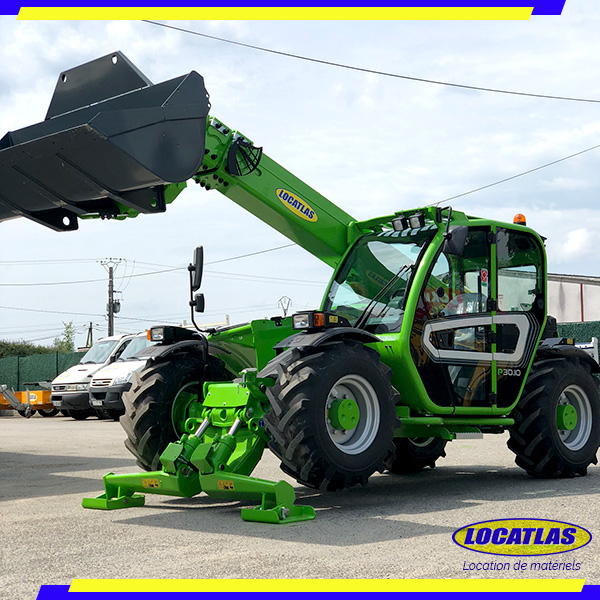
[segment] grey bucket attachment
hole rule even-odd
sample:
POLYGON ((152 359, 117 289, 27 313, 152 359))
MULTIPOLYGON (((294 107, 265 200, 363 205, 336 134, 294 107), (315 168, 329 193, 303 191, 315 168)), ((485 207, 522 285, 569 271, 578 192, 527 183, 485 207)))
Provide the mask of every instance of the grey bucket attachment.
POLYGON ((6 134, 0 141, 0 222, 20 215, 59 231, 78 229, 77 216, 90 214, 105 217, 129 214, 161 212, 165 210, 165 184, 184 182, 197 172, 203 160, 206 120, 210 105, 202 76, 193 71, 186 75, 154 85, 119 51, 61 73, 46 118, 43 122, 6 134))

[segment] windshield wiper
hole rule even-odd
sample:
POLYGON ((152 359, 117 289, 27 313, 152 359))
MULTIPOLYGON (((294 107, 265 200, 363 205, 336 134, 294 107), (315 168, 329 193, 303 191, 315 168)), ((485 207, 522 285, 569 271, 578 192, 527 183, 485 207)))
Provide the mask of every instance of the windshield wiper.
POLYGON ((399 270, 383 287, 373 298, 368 304, 359 316, 354 325, 355 328, 360 328, 366 320, 370 317, 372 308, 377 301, 400 277, 403 273, 412 267, 412 265, 403 265, 399 270))

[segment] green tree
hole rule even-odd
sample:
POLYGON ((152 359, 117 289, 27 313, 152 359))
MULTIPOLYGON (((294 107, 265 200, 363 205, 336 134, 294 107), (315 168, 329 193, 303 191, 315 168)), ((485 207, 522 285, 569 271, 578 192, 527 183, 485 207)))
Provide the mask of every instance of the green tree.
POLYGON ((24 357, 36 354, 48 354, 56 351, 55 349, 47 346, 42 346, 33 344, 24 340, 18 341, 0 340, 0 359, 5 357, 16 356, 24 357))
POLYGON ((54 339, 52 347, 55 351, 62 353, 67 353, 75 351, 75 345, 74 341, 75 335, 75 329, 72 321, 67 323, 63 322, 64 330, 61 336, 54 339))

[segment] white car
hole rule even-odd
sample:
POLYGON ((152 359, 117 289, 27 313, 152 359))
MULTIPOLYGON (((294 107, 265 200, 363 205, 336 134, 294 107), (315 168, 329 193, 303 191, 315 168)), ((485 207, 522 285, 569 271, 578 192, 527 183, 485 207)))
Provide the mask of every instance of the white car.
POLYGON ((131 386, 130 379, 134 372, 139 371, 146 365, 147 359, 136 355, 156 343, 149 341, 145 332, 133 338, 129 345, 116 361, 98 371, 92 379, 89 390, 89 405, 94 409, 102 411, 110 417, 117 421, 124 412, 124 406, 122 400, 122 393, 129 390, 131 386))
POLYGON ((135 336, 128 333, 128 335, 106 337, 98 340, 84 356, 78 364, 71 367, 56 377, 52 382, 52 391, 50 400, 55 407, 63 411, 76 420, 82 420, 97 413, 90 408, 89 399, 89 388, 92 377, 102 368, 118 359, 128 346, 135 336))

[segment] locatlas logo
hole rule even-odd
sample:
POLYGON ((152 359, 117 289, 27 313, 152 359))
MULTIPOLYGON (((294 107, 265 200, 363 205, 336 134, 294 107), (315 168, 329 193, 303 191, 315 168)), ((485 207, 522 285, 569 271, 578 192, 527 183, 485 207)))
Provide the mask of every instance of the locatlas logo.
POLYGON ((536 556, 563 553, 578 549, 588 544, 592 538, 591 533, 578 525, 556 521, 536 519, 502 519, 470 524, 455 531, 453 535, 453 541, 464 548, 478 552, 497 555, 510 556, 536 556))
POLYGON ((303 219, 312 222, 316 222, 318 219, 316 212, 312 209, 308 203, 295 194, 285 189, 280 188, 276 190, 276 193, 281 202, 291 211, 303 219))

